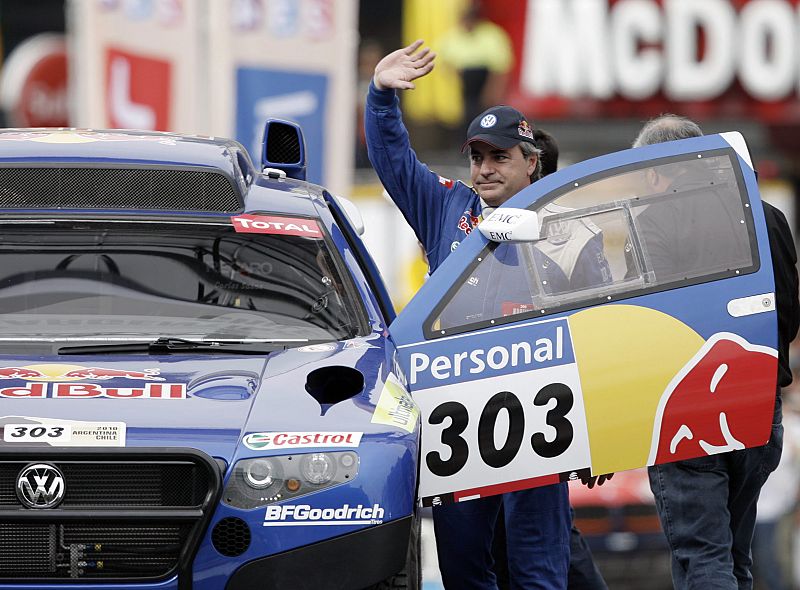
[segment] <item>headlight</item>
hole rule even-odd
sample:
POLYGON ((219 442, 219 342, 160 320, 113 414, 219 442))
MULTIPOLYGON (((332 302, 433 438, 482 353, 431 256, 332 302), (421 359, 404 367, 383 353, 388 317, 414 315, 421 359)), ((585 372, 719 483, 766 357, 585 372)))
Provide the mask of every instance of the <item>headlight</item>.
POLYGON ((359 468, 358 455, 352 451, 340 451, 266 457, 241 460, 234 465, 223 495, 223 501, 233 507, 249 509, 265 506, 271 503, 295 498, 350 481, 357 476, 359 468))
POLYGON ((336 471, 335 460, 329 453, 313 453, 305 456, 301 459, 301 474, 308 483, 318 485, 328 483, 334 476, 336 471))
POLYGON ((248 463, 245 467, 244 472, 244 479, 247 485, 255 489, 262 490, 268 488, 275 482, 276 468, 273 461, 269 459, 258 459, 248 463))

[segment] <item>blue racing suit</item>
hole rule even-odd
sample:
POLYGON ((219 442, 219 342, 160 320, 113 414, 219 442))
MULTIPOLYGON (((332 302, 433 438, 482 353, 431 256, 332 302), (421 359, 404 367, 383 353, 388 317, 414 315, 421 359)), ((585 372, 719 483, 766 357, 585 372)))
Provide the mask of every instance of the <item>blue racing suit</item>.
MULTIPOLYGON (((493 590, 497 588, 491 551, 494 526, 501 504, 504 508, 507 535, 509 569, 513 588, 561 589, 567 586, 571 521, 567 487, 564 483, 437 507, 433 511, 440 571, 446 588, 493 590)), ((369 158, 383 185, 414 231, 427 255, 432 273, 481 220, 481 201, 476 192, 465 184, 440 177, 419 160, 410 145, 408 133, 402 121, 398 98, 394 90, 380 91, 371 84, 367 98, 365 126, 369 158)), ((602 255, 602 235, 589 238, 583 252, 573 254, 568 278, 557 264, 548 264, 546 254, 537 255, 537 265, 544 259, 544 268, 551 267, 549 282, 559 290, 566 286, 595 285, 609 281, 608 266, 602 255)))

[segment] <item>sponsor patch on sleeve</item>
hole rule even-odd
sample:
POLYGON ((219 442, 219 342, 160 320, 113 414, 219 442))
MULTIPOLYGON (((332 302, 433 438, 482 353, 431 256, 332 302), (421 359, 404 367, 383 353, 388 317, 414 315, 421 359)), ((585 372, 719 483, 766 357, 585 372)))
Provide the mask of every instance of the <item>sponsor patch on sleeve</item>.
POLYGON ((455 182, 451 179, 445 178, 439 175, 438 178, 438 182, 445 187, 449 189, 453 187, 455 182))
POLYGON ((311 219, 260 215, 240 215, 231 217, 231 222, 237 233, 259 233, 266 234, 287 235, 321 239, 323 235, 317 222, 311 219))

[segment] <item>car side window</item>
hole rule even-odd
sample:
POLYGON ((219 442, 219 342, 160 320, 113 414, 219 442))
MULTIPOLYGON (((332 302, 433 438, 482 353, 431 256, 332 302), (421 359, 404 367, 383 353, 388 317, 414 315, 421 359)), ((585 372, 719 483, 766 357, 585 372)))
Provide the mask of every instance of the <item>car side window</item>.
POLYGON ((689 284, 699 283, 753 271, 757 257, 753 224, 742 181, 728 150, 701 157, 697 154, 647 162, 576 182, 538 201, 530 208, 538 212, 541 226, 540 239, 534 242, 489 244, 442 303, 435 310, 425 327, 432 337, 509 321, 509 316, 523 313, 532 317, 689 284))

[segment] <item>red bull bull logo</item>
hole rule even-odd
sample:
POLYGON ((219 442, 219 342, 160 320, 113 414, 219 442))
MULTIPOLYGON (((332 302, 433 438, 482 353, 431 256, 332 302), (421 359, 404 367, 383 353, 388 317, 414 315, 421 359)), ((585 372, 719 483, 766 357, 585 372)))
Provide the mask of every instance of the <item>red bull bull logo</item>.
POLYGON ((777 369, 777 353, 774 349, 753 345, 736 335, 723 333, 712 336, 669 385, 660 403, 656 417, 650 463, 663 463, 747 448, 765 444, 769 438, 772 412, 774 406, 777 369))
POLYGON ((769 346, 755 345, 734 333, 722 331, 705 338, 682 321, 663 312, 640 306, 620 304, 581 310, 568 319, 579 372, 586 414, 593 473, 607 473, 716 453, 726 450, 764 444, 768 439, 775 396, 777 351, 769 346))
POLYGON ((159 375, 160 371, 156 368, 144 369, 140 371, 127 369, 120 369, 100 367, 86 367, 77 365, 55 364, 39 364, 17 367, 0 367, 0 379, 19 379, 35 381, 60 381, 83 380, 106 380, 116 378, 122 378, 136 380, 165 381, 159 375))
POLYGON ((151 380, 164 381, 164 379, 158 376, 160 370, 156 369, 146 369, 143 371, 139 371, 112 369, 96 367, 85 368, 69 371, 61 377, 67 379, 76 379, 105 380, 115 378, 122 378, 144 380, 151 380))
POLYGON ((30 379, 34 380, 41 377, 42 378, 47 377, 38 370, 31 369, 24 367, 4 367, 0 369, 0 379, 30 379))
POLYGON ((186 385, 178 383, 160 383, 166 380, 159 376, 159 370, 154 368, 141 370, 120 369, 58 364, 41 364, 24 366, 0 367, 0 380, 17 379, 30 382, 23 386, 0 387, 0 398, 35 398, 86 399, 104 397, 122 399, 186 399, 186 385), (108 387, 103 385, 83 382, 84 381, 107 381, 113 379, 123 379, 148 382, 142 386, 132 387, 108 387))

